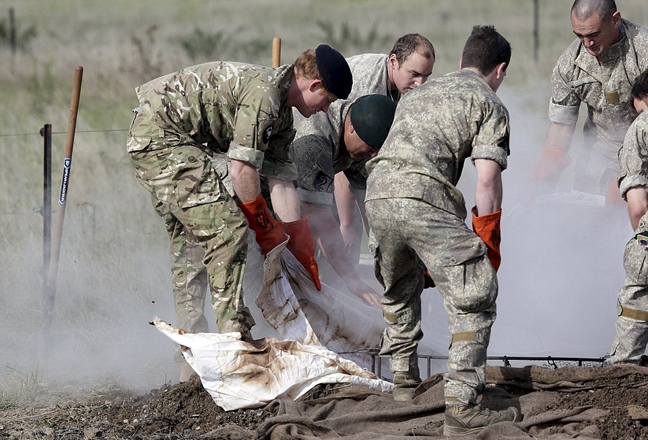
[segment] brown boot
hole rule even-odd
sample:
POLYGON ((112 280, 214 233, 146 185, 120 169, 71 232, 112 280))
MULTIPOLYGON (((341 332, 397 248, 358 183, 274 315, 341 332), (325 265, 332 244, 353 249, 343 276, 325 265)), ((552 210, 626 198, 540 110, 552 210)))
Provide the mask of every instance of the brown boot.
POLYGON ((473 434, 480 432, 486 426, 505 421, 516 422, 521 420, 521 414, 517 408, 511 407, 500 411, 496 411, 481 407, 480 405, 447 405, 445 413, 444 435, 449 436, 453 436, 473 434))
POLYGON ((412 399, 418 386, 421 382, 419 377, 410 373, 400 372, 396 372, 393 379, 394 387, 392 394, 394 401, 408 401, 412 399))

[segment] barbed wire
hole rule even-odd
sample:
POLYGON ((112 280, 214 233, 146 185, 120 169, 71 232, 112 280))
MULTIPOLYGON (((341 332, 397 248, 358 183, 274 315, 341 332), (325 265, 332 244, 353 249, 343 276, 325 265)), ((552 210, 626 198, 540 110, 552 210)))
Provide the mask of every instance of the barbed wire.
MULTIPOLYGON (((76 134, 83 133, 96 133, 119 132, 127 132, 129 129, 103 129, 101 130, 76 130, 75 132, 76 134)), ((32 136, 37 135, 42 136, 40 132, 36 132, 34 133, 30 133, 4 134, 0 134, 0 138, 5 137, 11 137, 32 136)), ((53 131, 51 135, 67 134, 67 131, 53 131)))

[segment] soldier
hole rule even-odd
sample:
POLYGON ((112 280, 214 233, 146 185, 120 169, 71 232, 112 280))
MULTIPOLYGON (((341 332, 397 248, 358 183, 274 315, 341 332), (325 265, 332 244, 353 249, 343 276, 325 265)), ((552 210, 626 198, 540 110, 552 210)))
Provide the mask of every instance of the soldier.
MULTIPOLYGON (((155 209, 165 222, 171 242, 170 250, 177 325, 189 332, 208 331, 203 312, 206 279, 210 289, 212 303, 219 332, 240 332, 242 338, 249 338, 254 321, 243 301, 242 285, 246 260, 248 227, 253 230, 264 255, 291 236, 287 246, 307 271, 319 289, 318 269, 313 255, 314 245, 307 219, 300 216, 298 198, 292 182, 297 175, 288 150, 294 136, 292 108, 306 117, 327 109, 334 100, 347 98, 352 88, 352 77, 347 62, 339 52, 324 44, 301 54, 294 63, 276 68, 230 62, 212 62, 190 67, 153 80, 136 88, 139 102, 128 136, 127 149, 138 180, 151 194, 155 209), (226 153, 231 161, 230 172, 235 198, 228 193, 209 158, 218 153, 226 153), (276 219, 269 212, 260 191, 259 174, 261 170, 269 180, 276 219), (202 258, 201 268, 195 266, 197 256, 198 252, 202 258)), ((188 379, 188 364, 181 369, 181 379, 188 379)))
POLYGON ((618 319, 616 325, 616 337, 612 345, 610 355, 605 364, 628 363, 640 364, 648 342, 648 268, 645 263, 648 246, 648 111, 648 69, 638 77, 631 91, 634 102, 634 107, 639 114, 628 130, 619 153, 620 172, 618 182, 621 196, 627 201, 630 220, 635 236, 627 243, 623 260, 626 273, 625 281, 618 294, 618 319))
MULTIPOLYGON (((356 227, 357 214, 364 214, 364 193, 366 186, 366 158, 360 157, 351 158, 345 151, 344 119, 350 104, 359 97, 371 94, 385 95, 395 102, 404 94, 424 83, 431 75, 435 59, 434 47, 428 39, 418 34, 406 34, 396 41, 389 55, 368 53, 347 58, 354 79, 351 93, 346 100, 339 100, 330 107, 328 111, 306 120, 295 115, 297 133, 292 149, 299 176, 297 182, 302 208, 310 222, 313 234, 325 258, 345 283, 349 290, 370 304, 379 305, 379 298, 372 288, 360 280, 356 270, 362 233, 356 227), (338 215, 339 223, 333 218, 338 215)), ((369 102, 381 103, 388 114, 388 104, 383 100, 374 98, 369 102)), ((376 135, 372 149, 374 154, 384 138, 378 144, 376 135)), ((382 133, 384 128, 376 126, 377 133, 382 133)), ((371 122, 375 125, 383 119, 371 122)))
POLYGON ((380 306, 380 298, 372 288, 360 279, 345 247, 331 209, 334 176, 349 167, 352 163, 360 161, 364 162, 377 154, 389 131, 397 104, 385 95, 377 94, 363 95, 355 101, 340 100, 330 107, 325 117, 300 122, 292 149, 298 172, 297 186, 302 208, 310 222, 313 234, 324 255, 345 282, 350 292, 364 300, 367 304, 380 306))
POLYGON ((549 109, 551 124, 534 176, 535 183, 550 189, 555 185, 562 171, 571 161, 567 153, 575 130, 581 103, 585 103, 588 115, 584 125, 584 144, 588 151, 574 178, 574 190, 607 196, 608 205, 621 201, 615 181, 618 170, 617 152, 620 147, 627 129, 637 115, 633 106, 630 92, 633 82, 648 65, 648 29, 636 25, 622 18, 614 0, 575 0, 571 10, 571 19, 573 31, 577 38, 560 57, 553 71, 552 82, 553 89, 549 109))
POLYGON ((516 421, 520 414, 515 408, 492 412, 476 403, 485 385, 486 361, 491 328, 496 316, 496 300, 498 289, 496 271, 500 263, 499 245, 502 191, 501 171, 506 168, 509 151, 509 116, 507 110, 495 93, 504 79, 511 55, 511 45, 491 26, 475 26, 464 47, 459 71, 431 80, 403 97, 398 106, 390 132, 378 155, 367 163, 368 172, 366 206, 370 227, 370 245, 376 264, 376 274, 384 289, 382 308, 386 324, 381 353, 390 356, 390 368, 394 374, 393 398, 400 401, 411 400, 420 381, 417 352, 418 341, 422 338, 421 323, 421 296, 424 281, 419 269, 424 265, 436 283, 447 310, 451 337, 445 389, 445 435, 457 435, 478 432, 485 426, 502 421, 516 421), (463 196, 457 187, 465 159, 471 159, 477 171, 476 205, 472 210, 473 233, 464 223, 467 213, 463 196))
MULTIPOLYGON (((423 84, 431 76, 435 60, 435 48, 428 39, 418 33, 412 33, 401 36, 395 43, 389 55, 368 53, 357 55, 347 58, 354 80, 351 94, 347 100, 351 100, 366 94, 385 94, 396 102, 406 93, 423 84)), ((366 161, 358 161, 342 172, 335 175, 334 202, 340 225, 340 231, 351 258, 357 263, 362 237, 362 223, 366 224, 366 217, 364 213, 364 201, 367 174, 365 168, 366 161), (359 212, 362 221, 357 220, 359 212)), ((318 119, 325 116, 318 115, 318 119)), ((299 136, 300 126, 297 135, 299 136)))

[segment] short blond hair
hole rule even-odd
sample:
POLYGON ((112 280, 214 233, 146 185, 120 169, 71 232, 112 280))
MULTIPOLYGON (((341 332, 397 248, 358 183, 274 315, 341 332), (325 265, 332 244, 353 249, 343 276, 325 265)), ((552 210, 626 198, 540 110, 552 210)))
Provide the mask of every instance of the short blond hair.
POLYGON ((311 80, 318 80, 322 81, 322 85, 326 91, 328 91, 317 66, 316 55, 315 50, 311 49, 307 49, 298 57, 294 63, 294 69, 296 78, 303 78, 311 80))

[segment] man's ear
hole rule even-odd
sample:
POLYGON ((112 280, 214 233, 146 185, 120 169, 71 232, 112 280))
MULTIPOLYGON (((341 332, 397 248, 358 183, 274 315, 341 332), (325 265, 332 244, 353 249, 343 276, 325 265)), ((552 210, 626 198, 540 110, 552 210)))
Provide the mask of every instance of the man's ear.
POLYGON ((498 64, 496 68, 496 75, 498 79, 502 78, 505 74, 507 72, 505 72, 507 65, 507 63, 503 62, 499 64, 498 64))
POLYGON ((612 21, 615 26, 616 26, 620 23, 621 19, 621 16, 619 11, 616 11, 612 16, 612 21))
POLYGON ((314 79, 315 80, 311 80, 311 82, 309 86, 309 90, 311 93, 315 93, 324 86, 322 80, 314 79))
POLYGON ((392 66, 392 69, 396 69, 398 66, 399 65, 398 60, 395 54, 390 54, 388 61, 390 65, 391 68, 392 66))

